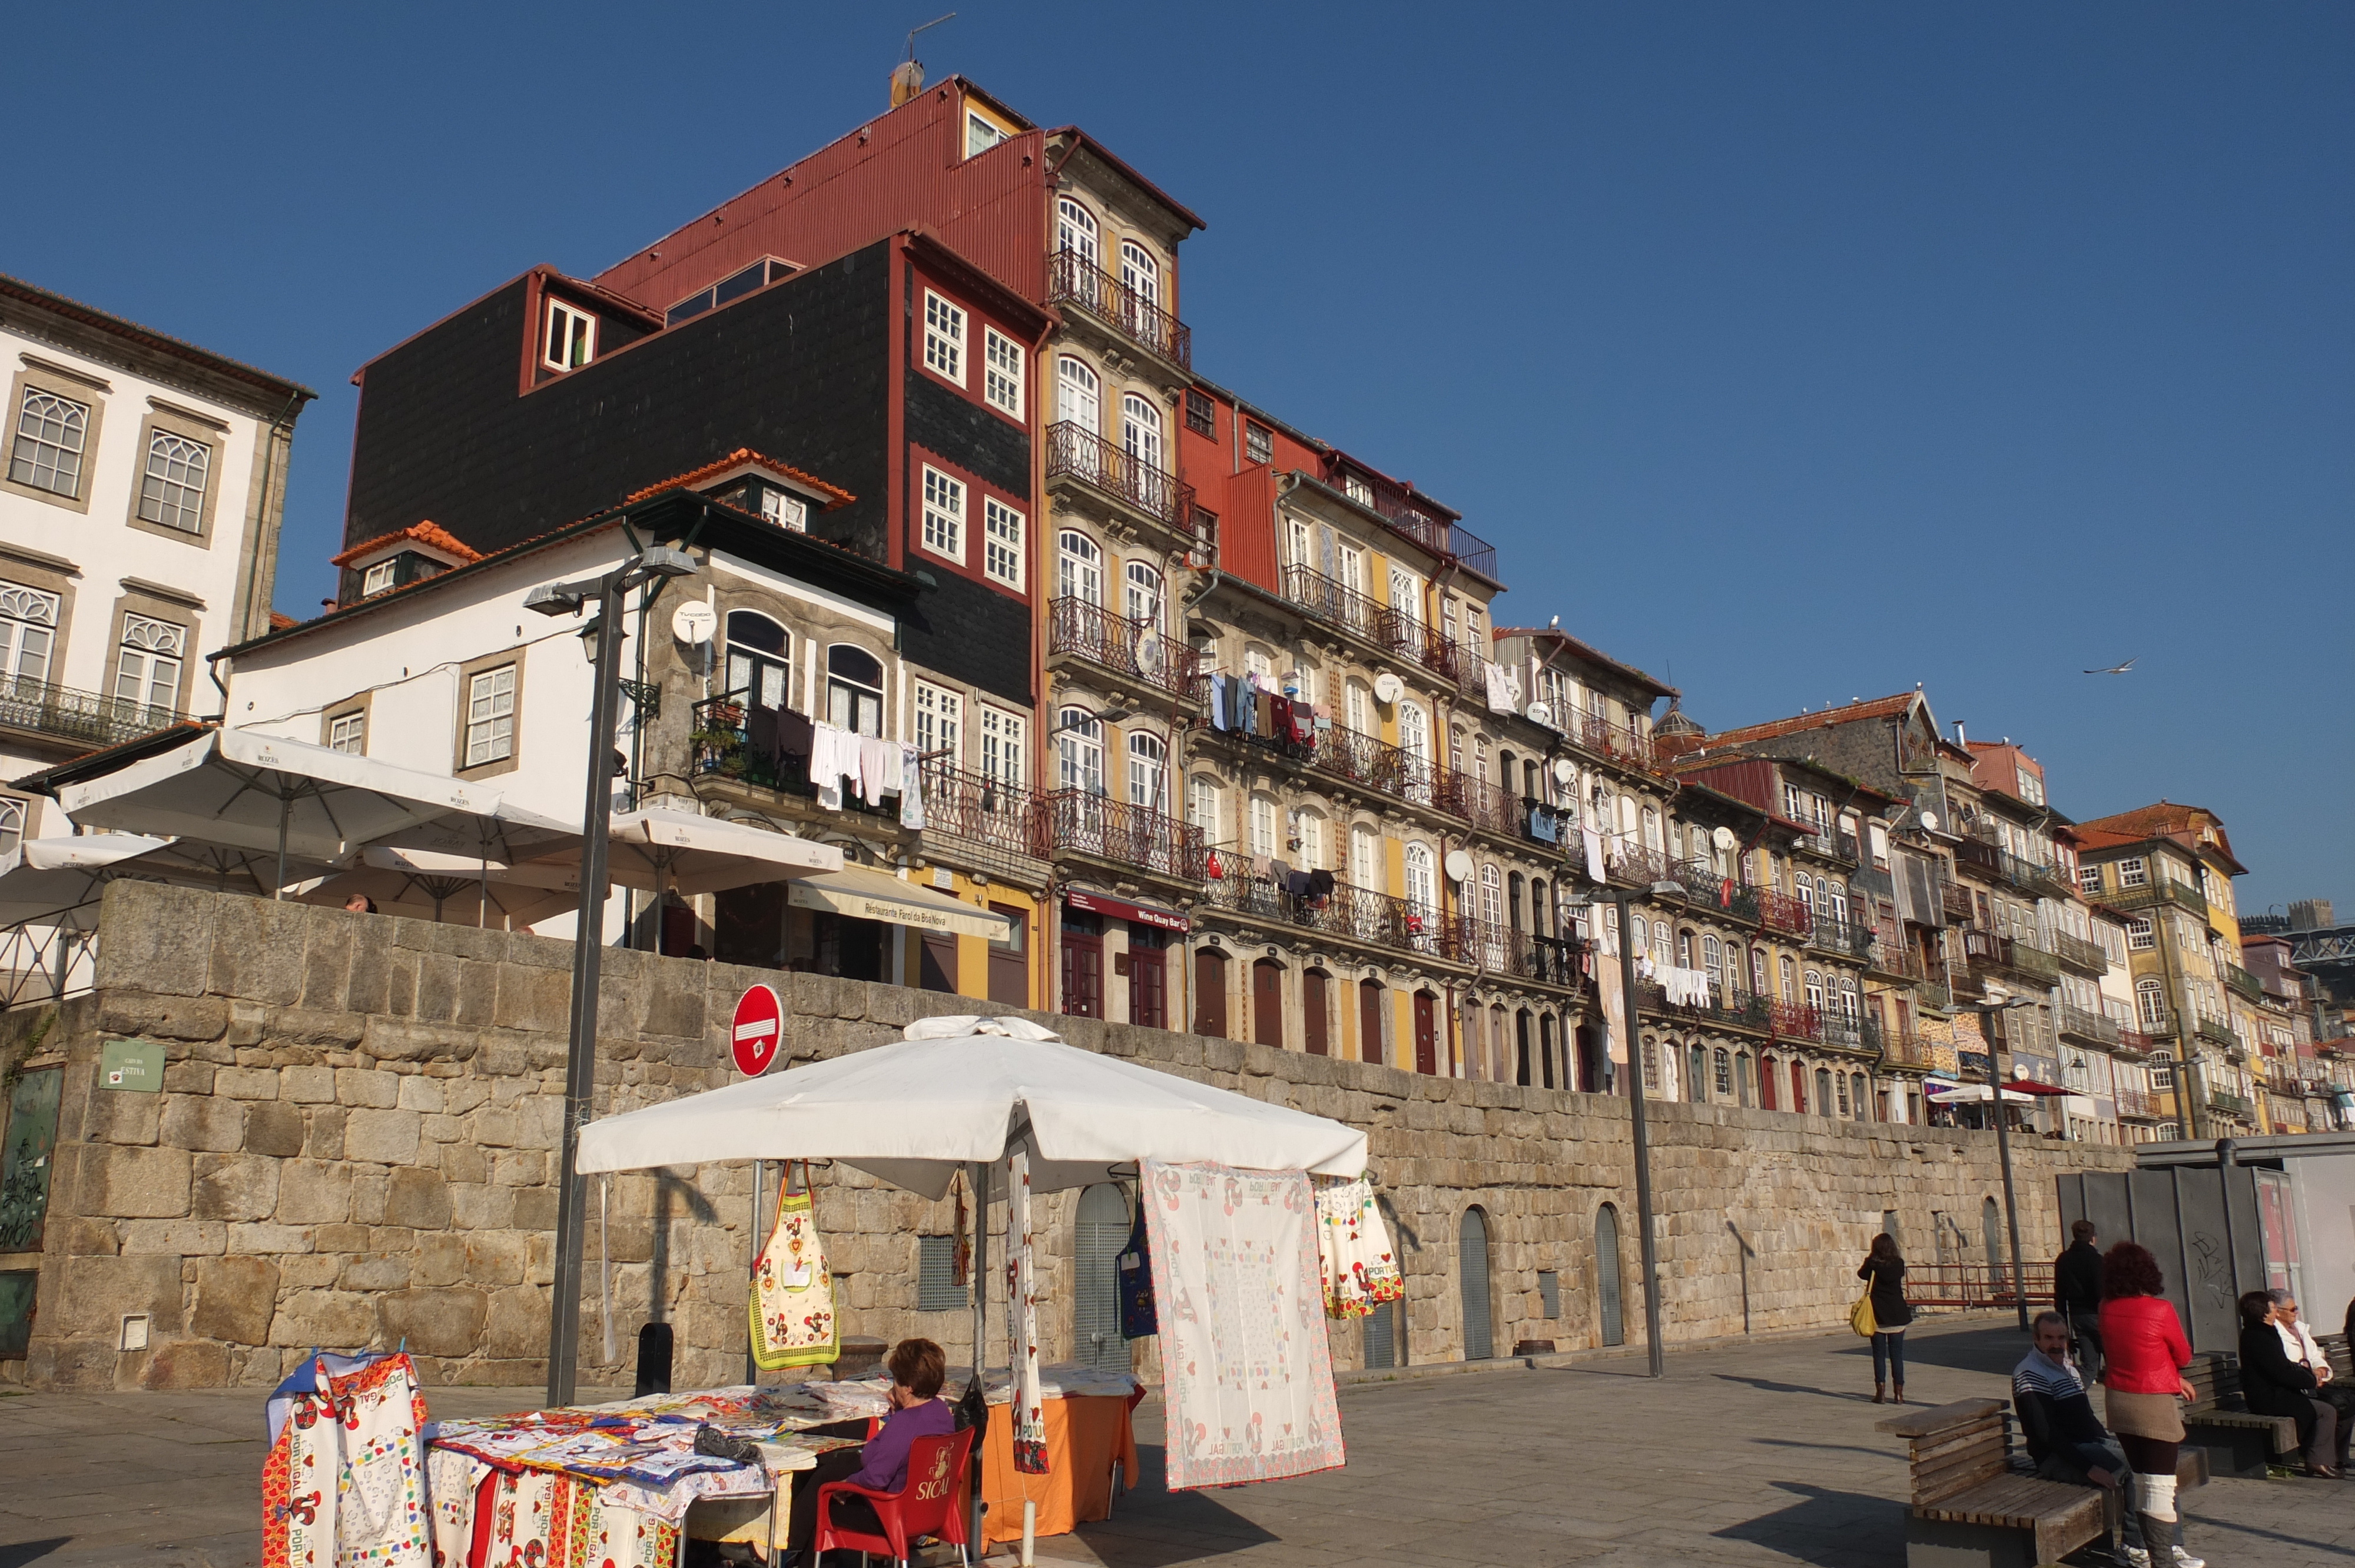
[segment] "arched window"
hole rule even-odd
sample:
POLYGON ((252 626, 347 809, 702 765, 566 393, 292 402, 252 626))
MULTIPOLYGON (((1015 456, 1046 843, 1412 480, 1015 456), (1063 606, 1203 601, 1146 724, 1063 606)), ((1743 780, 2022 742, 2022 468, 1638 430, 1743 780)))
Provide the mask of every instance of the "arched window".
POLYGON ((2150 1084, 2154 1089, 2171 1090, 2174 1086, 2173 1055, 2170 1051, 2161 1050, 2153 1053, 2148 1070, 2150 1084))
POLYGON ((1763 998, 1770 995, 1767 954, 1764 948, 1753 948, 1751 952, 1751 969, 1752 987, 1754 994, 1763 998))
POLYGON ((1197 775, 1189 779, 1188 798, 1188 822, 1202 832, 1206 842, 1216 844, 1220 842, 1221 794, 1219 781, 1212 777, 1197 775))
POLYGON ((1348 878, 1353 885, 1365 890, 1376 892, 1384 891, 1386 881, 1380 845, 1380 841, 1375 830, 1363 825, 1355 825, 1350 831, 1350 857, 1348 878))
POLYGON ((780 711, 789 706, 791 636, 779 622, 759 612, 736 610, 727 616, 726 694, 762 708, 780 711))
POLYGON ((1298 843, 1292 858, 1299 869, 1310 871, 1328 868, 1327 857, 1325 820, 1321 812, 1312 808, 1303 808, 1295 816, 1294 824, 1298 843))
POLYGON ((1613 1204, 1602 1204, 1596 1215, 1594 1268, 1601 1344, 1607 1347, 1624 1344, 1623 1278, 1617 1212, 1613 1204))
POLYGON ((1071 254, 1086 266, 1093 269, 1099 265, 1099 227, 1093 215, 1079 201, 1069 196, 1062 196, 1058 200, 1058 249, 1071 254))
POLYGON ((1808 1107, 1805 1063, 1796 1058, 1789 1063, 1789 1075, 1792 1103, 1790 1109, 1799 1114, 1806 1114, 1808 1107))
POLYGON ((1347 726, 1355 733, 1369 735, 1374 732, 1373 700, 1370 690, 1364 683, 1350 677, 1346 683, 1345 715, 1347 726))
POLYGON ((1158 267, 1155 258, 1142 246, 1133 239, 1124 239, 1120 247, 1121 282, 1144 306, 1157 307, 1160 302, 1158 267))
POLYGON ((1127 742, 1127 772, 1128 798, 1131 803, 1158 810, 1167 808, 1163 792, 1167 749, 1163 740, 1149 733, 1138 729, 1130 733, 1127 742))
POLYGON ((1060 787, 1099 796, 1104 794, 1103 735, 1101 723, 1085 709, 1067 705, 1059 714, 1057 740, 1060 768, 1060 787))
POLYGON ((1642 810, 1642 841, 1645 847, 1655 852, 1662 852, 1663 846, 1661 818, 1657 810, 1648 805, 1642 810))
POLYGON ((2136 980, 2136 992, 2138 1015, 2146 1030, 2156 1032, 2165 1027, 2169 1021, 2165 985, 2160 979, 2153 977, 2136 980))
POLYGON ((1141 465, 1156 471, 1163 470, 1163 429, 1160 412, 1150 400, 1139 394, 1132 392, 1124 395, 1122 401, 1122 438, 1124 450, 1141 465))
POLYGON ((1689 969, 1694 967, 1695 935, 1689 928, 1678 932, 1678 966, 1689 969))
POLYGON ((1796 990, 1796 969, 1793 959, 1785 954, 1779 960, 1780 990, 1780 1000, 1785 1003, 1795 1003, 1797 1000, 1796 990))
MULTIPOLYGON (((1101 384, 1094 371, 1083 361, 1072 355, 1061 355, 1058 362, 1057 388, 1057 418, 1074 425, 1092 436, 1101 430, 1101 384)), ((1092 452, 1082 455, 1082 461, 1092 461, 1092 452)))
POLYGON ((1067 529, 1059 534, 1058 594, 1095 607, 1103 604, 1103 549, 1085 534, 1067 529))
POLYGON ((1131 561, 1124 567, 1124 613, 1129 620, 1146 629, 1157 630, 1161 625, 1164 594, 1163 575, 1155 567, 1145 561, 1131 561))
POLYGON ((1411 907, 1411 932, 1415 948, 1427 952, 1435 948, 1437 938, 1435 927, 1438 912, 1437 887, 1434 857, 1429 845, 1418 841, 1406 844, 1403 858, 1406 901, 1411 907))
POLYGON ((1843 976, 1840 980, 1839 1005, 1842 1015, 1850 1027, 1856 1025, 1862 1016, 1861 1001, 1858 984, 1852 977, 1843 976))
POLYGON ((1825 994, 1822 977, 1818 970, 1811 969, 1805 972, 1805 991, 1806 1006, 1820 1013, 1825 1004, 1825 994))
POLYGON ((1468 1361, 1492 1359, 1494 1348, 1490 1295, 1488 1229, 1485 1212, 1475 1206, 1465 1213, 1459 1242, 1459 1272, 1465 1332, 1464 1355, 1468 1361))
POLYGON ((1721 1097, 1732 1097, 1733 1092, 1732 1056, 1724 1047, 1715 1049, 1713 1065, 1715 1092, 1721 1097))
POLYGON ((1759 1079, 1762 1108, 1777 1109, 1776 1061, 1770 1055, 1762 1055, 1759 1064, 1759 1079))
POLYGON ((879 659, 855 644, 832 644, 827 652, 827 721, 838 728, 874 737, 881 735, 883 671, 879 659))
POLYGON ((1480 905, 1480 919, 1492 928, 1502 925, 1502 882, 1497 866, 1491 864, 1481 867, 1479 894, 1480 905))
POLYGON ((1846 924, 1849 918, 1849 891, 1846 883, 1835 880, 1830 883, 1828 889, 1832 913, 1835 919, 1846 924))
POLYGON ((1255 793, 1250 800, 1250 851, 1256 857, 1274 857, 1282 853, 1277 841, 1277 806, 1273 797, 1255 793))

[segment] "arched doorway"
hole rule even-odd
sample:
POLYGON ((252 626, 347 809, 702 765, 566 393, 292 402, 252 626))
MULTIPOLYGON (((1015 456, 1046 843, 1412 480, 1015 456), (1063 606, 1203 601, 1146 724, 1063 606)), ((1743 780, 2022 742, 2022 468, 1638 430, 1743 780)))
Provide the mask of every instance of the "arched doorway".
POLYGON ((1276 960, 1261 958, 1252 966, 1253 1040, 1259 1044, 1277 1048, 1284 1046, 1283 968, 1276 960))
POLYGON ((1429 991, 1418 991, 1413 997, 1414 1051, 1416 1071, 1425 1075, 1435 1075, 1438 1071, 1437 998, 1429 991))
POLYGON ((1602 1031, 1591 1023, 1581 1023, 1576 1030, 1578 1069, 1577 1088, 1585 1093, 1604 1093, 1606 1078, 1605 1054, 1602 1031))
POLYGON ((1459 1271, 1464 1325, 1465 1360, 1473 1361, 1493 1359, 1494 1351, 1491 1320, 1488 1232, 1486 1215, 1479 1207, 1465 1210, 1459 1236, 1459 1271))
POLYGON ((1195 951, 1195 1033, 1221 1038, 1228 1036, 1227 954, 1221 949, 1205 947, 1195 951))
POLYGON ((1385 1011, 1384 989, 1379 980, 1369 978, 1361 980, 1359 987, 1359 1059, 1371 1065, 1384 1065, 1383 1019, 1385 1011))
POLYGON ((1321 1055, 1329 1054, 1330 975, 1323 969, 1310 969, 1304 972, 1303 1018, 1305 1049, 1311 1054, 1321 1055))
POLYGON ((1601 1322, 1602 1343, 1607 1347, 1625 1344, 1619 1225, 1615 1206, 1605 1202, 1597 1212, 1595 1225, 1594 1274, 1601 1322))
POLYGON ((1131 1358, 1121 1330, 1117 1260, 1131 1229, 1128 1202, 1121 1186, 1102 1182, 1086 1188, 1078 1202, 1073 1242, 1073 1356, 1080 1362, 1098 1369, 1128 1371, 1131 1358))

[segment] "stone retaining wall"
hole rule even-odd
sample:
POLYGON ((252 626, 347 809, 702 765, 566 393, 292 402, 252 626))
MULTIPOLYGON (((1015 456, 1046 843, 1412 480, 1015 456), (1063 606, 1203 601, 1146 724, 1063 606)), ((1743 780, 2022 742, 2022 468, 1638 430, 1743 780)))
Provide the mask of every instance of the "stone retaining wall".
MULTIPOLYGON (((41 1387, 186 1387, 272 1383, 310 1348, 407 1343, 431 1382, 537 1383, 544 1365, 570 946, 559 940, 120 882, 106 891, 95 993, 0 1019, 0 1047, 23 1071, 64 1064, 63 1102, 30 1356, 0 1372, 41 1387), (161 1094, 99 1087, 102 1041, 160 1041, 169 1054, 161 1094), (118 1351, 122 1317, 148 1315, 150 1349, 118 1351)), ((1607 1097, 1440 1078, 1221 1040, 1076 1019, 1043 1019, 1077 1044, 1365 1127, 1409 1277, 1403 1360, 1459 1360, 1465 1345, 1458 1252, 1467 1207, 1487 1216, 1495 1349, 1547 1338, 1567 1351, 1601 1341, 1593 1237, 1601 1206, 1618 1206, 1627 1340, 1643 1334, 1627 1103, 1607 1097), (1560 1317, 1544 1318, 1538 1271, 1559 1275, 1560 1317)), ((1667 1337, 1742 1333, 1785 1328, 1841 1322, 1864 1245, 1893 1210, 1912 1256, 1980 1260, 1980 1205, 2001 1190, 1992 1134, 1859 1124, 1721 1107, 1651 1107, 1667 1337)), ((605 1199, 591 1183, 582 1380, 626 1382, 637 1326, 656 1314, 677 1326, 680 1387, 742 1378, 751 1170, 718 1165, 615 1177, 605 1199), (615 1358, 604 1355, 600 1244, 610 1248, 615 1358)), ((730 1082, 728 1023, 735 995, 757 979, 785 998, 793 1060, 831 1056, 893 1039, 917 1015, 1007 1009, 936 993, 609 949, 603 964, 599 1115, 730 1082)), ((933 1336, 959 1361, 970 1355, 968 1311, 914 1311, 919 1235, 951 1232, 953 1203, 928 1203, 841 1169, 817 1171, 818 1204, 850 1334, 933 1336)), ((2123 1150, 2028 1139, 2016 1150, 2024 1245, 2033 1259, 2060 1250, 2054 1175, 2131 1165, 2123 1150)), ((1038 1204, 1048 1353, 1071 1356, 1074 1193, 1038 1204)), ((1362 1329, 1334 1325, 1337 1364, 1362 1365, 1362 1329)))

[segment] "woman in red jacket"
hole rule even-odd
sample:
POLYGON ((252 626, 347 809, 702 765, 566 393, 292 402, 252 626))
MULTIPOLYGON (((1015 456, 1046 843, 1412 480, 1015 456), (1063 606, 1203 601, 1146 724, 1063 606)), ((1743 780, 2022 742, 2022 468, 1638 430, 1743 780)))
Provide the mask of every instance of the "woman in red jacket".
POLYGON ((2150 1251, 2131 1242, 2120 1242, 2103 1259, 2099 1330, 2106 1361, 2103 1372, 2107 1422, 2134 1473, 2134 1500, 2145 1549, 2156 1568, 2201 1568, 2201 1562, 2174 1544, 2178 1446, 2186 1436, 2178 1402, 2197 1397, 2181 1374, 2192 1354, 2176 1310, 2163 1297, 2164 1279, 2150 1251))

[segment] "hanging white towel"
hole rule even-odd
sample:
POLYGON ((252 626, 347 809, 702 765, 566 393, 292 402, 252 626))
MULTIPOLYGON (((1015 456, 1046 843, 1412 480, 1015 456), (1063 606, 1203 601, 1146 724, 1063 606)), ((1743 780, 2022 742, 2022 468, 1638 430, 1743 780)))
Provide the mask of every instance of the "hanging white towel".
POLYGON ((1601 835, 1594 827, 1582 825, 1580 830, 1588 878, 1598 885, 1605 880, 1605 874, 1601 835))
POLYGON ((899 788, 902 773, 899 750, 894 744, 875 736, 858 736, 858 740, 861 797, 868 806, 879 806, 884 794, 899 788))
POLYGON ((903 744, 900 747, 901 759, 900 822, 901 826, 920 830, 925 826, 924 808, 922 795, 920 751, 914 745, 903 744))
POLYGON ((856 771, 856 738, 828 723, 813 722, 809 774, 819 805, 829 810, 840 810, 843 801, 841 786, 844 774, 856 771))
POLYGON ((1484 665, 1484 673, 1487 705, 1491 711, 1505 713, 1518 713, 1513 689, 1517 683, 1512 680, 1510 671, 1506 667, 1491 662, 1484 665))

